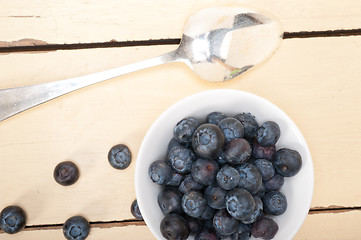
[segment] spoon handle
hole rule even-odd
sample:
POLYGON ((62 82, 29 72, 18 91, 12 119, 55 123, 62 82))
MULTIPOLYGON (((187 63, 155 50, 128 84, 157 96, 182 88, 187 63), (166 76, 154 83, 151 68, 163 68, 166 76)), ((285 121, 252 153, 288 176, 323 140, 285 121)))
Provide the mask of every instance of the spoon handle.
POLYGON ((65 94, 96 83, 139 70, 155 66, 168 62, 177 61, 181 60, 175 50, 160 56, 112 69, 79 77, 53 82, 27 86, 5 89, 0 89, 0 121, 4 120, 16 114, 65 94))

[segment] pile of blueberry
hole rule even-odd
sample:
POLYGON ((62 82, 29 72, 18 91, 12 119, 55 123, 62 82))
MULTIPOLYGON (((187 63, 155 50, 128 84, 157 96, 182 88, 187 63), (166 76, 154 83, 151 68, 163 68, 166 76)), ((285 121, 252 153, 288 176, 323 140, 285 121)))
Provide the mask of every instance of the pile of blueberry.
POLYGON ((278 225, 272 218, 284 213, 287 208, 287 198, 280 190, 284 182, 284 177, 291 177, 299 173, 302 163, 302 158, 298 152, 289 148, 276 149, 276 143, 280 137, 280 129, 277 123, 268 120, 260 125, 251 113, 241 113, 232 117, 220 112, 213 112, 207 115, 204 123, 193 117, 187 117, 178 122, 174 128, 174 136, 169 143, 166 159, 154 161, 149 167, 149 176, 153 182, 163 186, 157 200, 164 217, 160 224, 161 234, 167 239, 187 239, 190 235, 194 235, 195 240, 212 239, 246 240, 252 236, 256 238, 273 239, 278 230, 278 225))

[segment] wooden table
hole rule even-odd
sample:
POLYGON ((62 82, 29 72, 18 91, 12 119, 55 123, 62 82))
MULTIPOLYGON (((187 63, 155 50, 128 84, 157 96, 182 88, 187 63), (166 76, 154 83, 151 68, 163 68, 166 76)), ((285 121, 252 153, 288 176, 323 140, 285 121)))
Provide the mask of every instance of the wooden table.
POLYGON ((178 63, 163 65, 97 84, 39 106, 0 123, 0 208, 13 204, 21 205, 26 211, 28 218, 25 230, 15 235, 7 235, 0 231, 0 239, 64 239, 61 228, 65 220, 74 215, 81 214, 91 222, 91 234, 88 239, 155 239, 143 221, 136 221, 130 212, 130 204, 135 199, 134 182, 134 170, 138 149, 147 130, 156 118, 166 109, 180 99, 203 90, 223 88, 239 89, 251 92, 266 98, 280 107, 297 123, 308 143, 313 157, 315 173, 314 196, 309 214, 295 239, 361 239, 361 185, 360 178, 361 165, 361 0, 295 0, 285 1, 263 0, 255 1, 213 0, 175 1, 157 0, 153 1, 101 0, 62 1, 48 0, 1 0, 0 5, 0 89, 65 79, 112 68, 165 53, 176 48, 187 17, 203 8, 212 6, 245 4, 270 11, 280 19, 285 31, 284 39, 279 50, 269 61, 239 78, 225 83, 210 83, 197 78, 185 65, 178 63), (62 187, 53 180, 53 170, 56 164, 65 160, 72 160, 80 167, 81 177, 77 183, 69 187, 62 187), (107 154, 111 146, 122 142, 129 146, 133 154, 133 162, 128 169, 121 171, 111 168, 107 161, 107 154))

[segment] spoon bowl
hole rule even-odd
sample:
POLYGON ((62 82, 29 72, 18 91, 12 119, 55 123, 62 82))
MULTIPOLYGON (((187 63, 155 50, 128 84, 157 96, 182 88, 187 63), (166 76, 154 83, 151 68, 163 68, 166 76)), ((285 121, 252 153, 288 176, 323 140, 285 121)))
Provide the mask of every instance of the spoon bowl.
POLYGON ((269 14, 247 8, 237 7, 216 7, 205 9, 191 16, 185 25, 181 43, 177 49, 161 56, 101 72, 54 82, 0 90, 0 121, 33 107, 68 93, 93 84, 132 72, 170 62, 183 62, 187 65, 200 77, 208 81, 217 82, 227 81, 241 74, 270 57, 279 45, 282 38, 282 31, 279 22, 269 14))

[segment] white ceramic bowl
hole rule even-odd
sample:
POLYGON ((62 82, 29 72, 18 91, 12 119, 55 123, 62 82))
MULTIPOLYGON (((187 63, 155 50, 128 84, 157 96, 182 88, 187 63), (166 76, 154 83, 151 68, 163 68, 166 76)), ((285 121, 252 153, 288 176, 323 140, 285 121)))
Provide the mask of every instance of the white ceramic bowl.
POLYGON ((305 140, 295 123, 279 108, 267 100, 258 96, 244 91, 219 89, 221 90, 210 90, 198 93, 188 97, 178 102, 169 108, 155 121, 146 134, 139 151, 136 163, 135 176, 135 181, 136 195, 140 209, 145 222, 155 236, 159 239, 164 239, 161 234, 160 229, 160 225, 163 215, 157 203, 157 196, 161 187, 151 181, 148 175, 148 167, 154 160, 165 159, 168 145, 169 142, 173 136, 173 128, 177 122, 186 117, 193 116, 204 120, 208 113, 215 111, 220 111, 232 116, 238 113, 249 112, 255 116, 259 124, 265 121, 270 120, 275 121, 280 126, 281 132, 281 136, 279 140, 276 144, 277 149, 283 147, 287 147, 298 151, 302 157, 302 167, 299 173, 295 177, 285 178, 285 182, 281 190, 286 195, 288 202, 288 207, 286 211, 283 215, 273 218, 279 224, 279 230, 274 239, 277 240, 285 240, 293 238, 303 223, 305 218, 308 213, 312 198, 313 192, 314 176, 311 155, 305 140))

